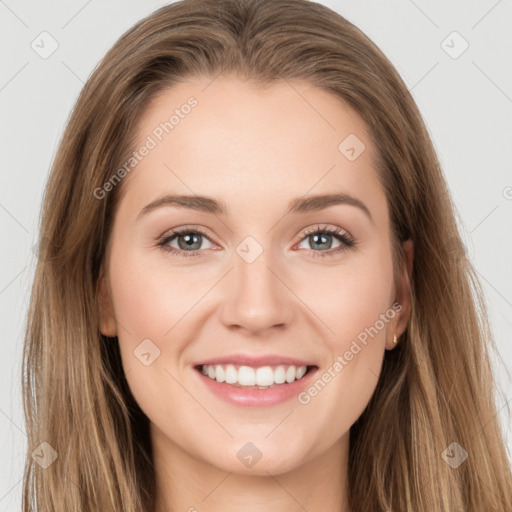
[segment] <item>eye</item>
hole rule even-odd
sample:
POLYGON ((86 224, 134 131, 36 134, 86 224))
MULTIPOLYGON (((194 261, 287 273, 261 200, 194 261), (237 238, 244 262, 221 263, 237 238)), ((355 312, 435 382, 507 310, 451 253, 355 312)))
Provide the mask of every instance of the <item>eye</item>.
POLYGON ((175 229, 169 233, 168 233, 159 241, 157 245, 167 252, 186 257, 199 255, 203 240, 207 240, 211 243, 205 232, 198 228, 190 229, 192 228, 185 227, 175 229), (169 244, 176 242, 178 247, 169 244))
POLYGON ((341 252, 355 245, 355 240, 345 231, 338 227, 326 227, 322 228, 319 225, 315 228, 311 228, 301 239, 301 243, 308 242, 313 249, 313 257, 321 257, 332 256, 341 252), (335 248, 331 250, 333 237, 340 243, 335 248), (322 249, 319 251, 314 249, 322 249))
MULTIPOLYGON (((302 236, 299 243, 308 242, 312 247, 313 257, 321 257, 332 256, 341 252, 355 245, 355 240, 345 231, 338 227, 326 227, 322 228, 319 225, 307 231, 302 236), (338 241, 339 245, 332 248, 332 238, 338 241)), ((163 250, 174 255, 186 257, 195 256, 201 256, 201 250, 206 248, 201 246, 203 241, 208 241, 210 246, 205 249, 212 248, 212 244, 206 233, 201 229, 196 227, 192 228, 186 226, 172 230, 167 233, 158 241, 157 245, 163 250)))

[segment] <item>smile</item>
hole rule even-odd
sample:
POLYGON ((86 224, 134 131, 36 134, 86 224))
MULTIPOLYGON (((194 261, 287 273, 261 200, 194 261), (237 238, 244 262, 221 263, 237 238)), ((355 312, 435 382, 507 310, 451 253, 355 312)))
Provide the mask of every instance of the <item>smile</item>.
POLYGON ((257 407, 277 405, 297 397, 305 388, 311 384, 313 377, 318 370, 318 366, 304 366, 286 365, 251 367, 243 365, 227 364, 220 364, 210 365, 202 364, 194 367, 194 373, 206 389, 220 399, 233 405, 257 407))
POLYGON ((249 366, 228 364, 226 365, 219 364, 215 365, 201 365, 201 370, 202 374, 217 382, 229 384, 238 387, 244 387, 254 389, 265 389, 274 387, 299 380, 307 373, 308 366, 280 365, 274 367, 270 366, 265 366, 254 368, 249 366))

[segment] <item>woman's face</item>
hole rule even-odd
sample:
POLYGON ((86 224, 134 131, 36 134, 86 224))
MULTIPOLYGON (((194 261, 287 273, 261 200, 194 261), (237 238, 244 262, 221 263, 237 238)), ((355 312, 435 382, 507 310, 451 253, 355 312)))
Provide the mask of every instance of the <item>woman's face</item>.
MULTIPOLYGON (((135 399, 149 419, 156 449, 169 455, 179 453, 229 472, 275 475, 297 467, 348 442, 348 430, 367 406, 378 381, 385 349, 393 347, 393 335, 404 332, 411 305, 406 268, 400 284, 393 281, 389 214, 386 199, 374 167, 375 149, 361 119, 335 97, 306 83, 278 82, 264 91, 232 77, 222 76, 214 80, 183 83, 161 94, 146 112, 138 130, 136 164, 119 185, 124 189, 115 217, 102 284, 102 329, 105 334, 118 336, 124 370, 135 399), (290 368, 293 359, 310 370, 300 380, 288 383, 298 375, 290 368), (262 383, 286 381, 266 389, 250 389, 252 376, 262 383), (225 364, 204 369, 215 377, 205 376, 197 365, 211 360, 225 364), (229 375, 243 384, 221 382, 229 375), (169 196, 188 196, 174 202, 169 196)), ((412 258, 411 246, 404 246, 412 258)))

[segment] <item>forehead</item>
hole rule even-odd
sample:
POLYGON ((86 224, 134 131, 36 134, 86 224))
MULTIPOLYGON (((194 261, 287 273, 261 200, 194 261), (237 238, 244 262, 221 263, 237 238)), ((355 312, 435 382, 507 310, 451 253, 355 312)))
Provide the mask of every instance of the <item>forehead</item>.
POLYGON ((148 202, 157 194, 165 192, 215 195, 225 198, 227 203, 235 203, 256 209, 270 198, 288 203, 290 199, 310 193, 324 193, 340 190, 369 197, 377 206, 384 198, 375 169, 376 152, 363 121, 349 106, 331 93, 304 82, 279 81, 264 87, 231 76, 220 76, 214 79, 191 79, 163 91, 148 106, 137 127, 136 150, 145 146, 149 148, 126 180, 127 194, 148 202))

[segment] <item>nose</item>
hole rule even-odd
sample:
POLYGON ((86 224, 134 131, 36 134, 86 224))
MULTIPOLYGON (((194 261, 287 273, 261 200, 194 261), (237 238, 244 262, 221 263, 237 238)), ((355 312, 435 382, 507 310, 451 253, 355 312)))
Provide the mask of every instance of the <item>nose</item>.
POLYGON ((252 334, 262 334, 266 331, 278 328, 282 329, 286 326, 291 324, 294 311, 296 310, 293 305, 297 298, 287 285, 285 273, 280 271, 280 267, 270 257, 270 251, 264 251, 255 261, 249 263, 237 254, 234 255, 233 262, 234 267, 224 281, 223 300, 221 311, 221 321, 229 329, 237 329, 252 334))

